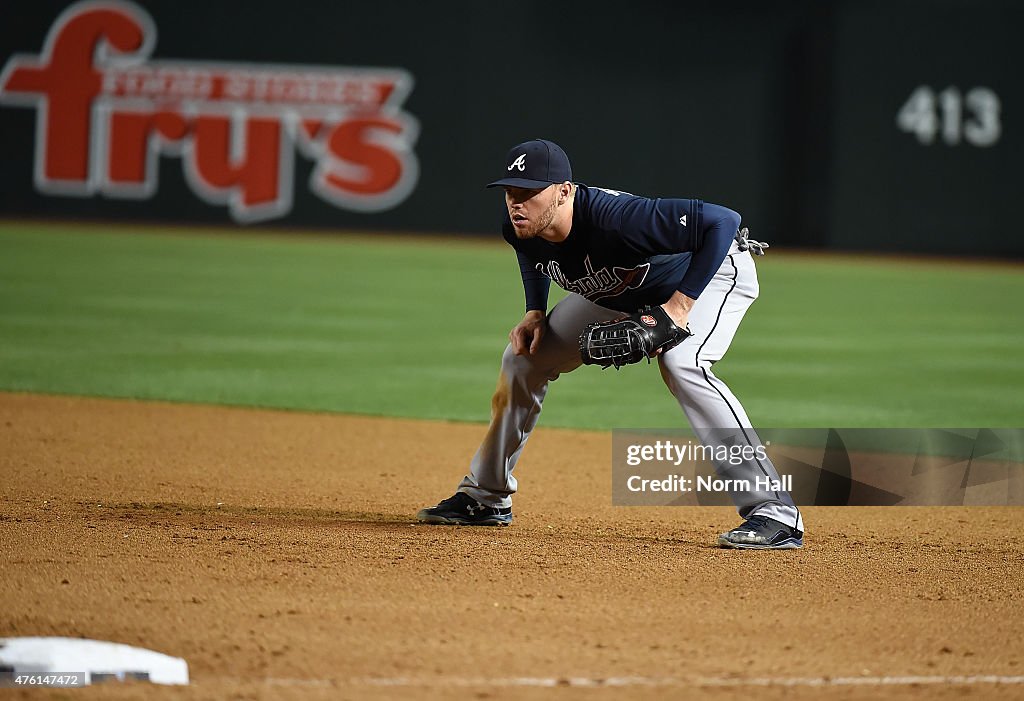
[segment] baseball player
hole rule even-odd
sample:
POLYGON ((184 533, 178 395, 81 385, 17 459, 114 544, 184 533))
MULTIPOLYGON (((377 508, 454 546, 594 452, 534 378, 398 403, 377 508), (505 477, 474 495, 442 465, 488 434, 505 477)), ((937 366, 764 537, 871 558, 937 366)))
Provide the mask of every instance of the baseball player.
MULTIPOLYGON (((595 322, 609 322, 647 307, 642 323, 669 328, 667 340, 649 353, 657 357, 662 376, 702 443, 712 445, 722 429, 735 429, 751 447, 761 445, 740 402, 712 370, 712 365, 724 356, 748 307, 758 296, 759 288, 751 252, 762 254, 765 245, 748 239, 736 211, 695 199, 647 198, 573 182, 569 158, 558 145, 538 138, 510 149, 501 178, 486 186, 504 188, 507 211, 502 236, 517 252, 526 298, 526 314, 510 332, 488 431, 455 495, 416 514, 422 523, 493 526, 512 523, 511 496, 518 490, 513 470, 538 418, 550 381, 580 366, 596 349, 581 349, 580 337, 595 322), (570 293, 547 312, 547 298, 551 279, 570 293)), ((789 549, 802 547, 804 527, 800 513, 787 491, 756 490, 730 493, 744 523, 717 538, 722 547, 749 549, 789 549)), ((715 466, 733 478, 770 484, 780 478, 773 464, 752 450, 753 459, 740 465, 715 466)), ((642 331, 624 335, 635 339, 643 335, 642 331)))

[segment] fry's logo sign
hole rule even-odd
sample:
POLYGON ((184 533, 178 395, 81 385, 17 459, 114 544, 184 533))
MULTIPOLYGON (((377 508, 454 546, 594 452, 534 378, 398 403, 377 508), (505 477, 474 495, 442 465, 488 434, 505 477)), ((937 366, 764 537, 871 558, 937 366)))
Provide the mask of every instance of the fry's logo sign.
POLYGON ((146 12, 132 3, 113 1, 75 3, 61 14, 49 32, 41 56, 21 54, 11 57, 0 75, 0 103, 35 107, 37 112, 34 180, 37 190, 52 195, 138 199, 151 198, 158 188, 158 161, 162 154, 180 157, 186 181, 203 201, 227 206, 237 222, 252 222, 284 216, 291 210, 296 151, 315 163, 308 187, 323 200, 343 209, 371 212, 393 208, 411 194, 418 177, 418 164, 412 148, 418 133, 417 121, 399 109, 412 87, 412 77, 405 70, 162 60, 147 60, 156 42, 156 27, 146 12))

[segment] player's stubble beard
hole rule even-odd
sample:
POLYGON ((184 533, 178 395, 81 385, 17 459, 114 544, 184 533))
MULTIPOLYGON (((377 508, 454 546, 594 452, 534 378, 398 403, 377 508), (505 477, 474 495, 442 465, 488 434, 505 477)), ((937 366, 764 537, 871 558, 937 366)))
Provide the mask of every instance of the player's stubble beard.
POLYGON ((531 226, 524 230, 515 229, 516 236, 521 240, 525 240, 534 238, 547 228, 551 226, 555 217, 558 205, 558 195, 556 191, 553 195, 550 205, 535 219, 530 220, 531 226))

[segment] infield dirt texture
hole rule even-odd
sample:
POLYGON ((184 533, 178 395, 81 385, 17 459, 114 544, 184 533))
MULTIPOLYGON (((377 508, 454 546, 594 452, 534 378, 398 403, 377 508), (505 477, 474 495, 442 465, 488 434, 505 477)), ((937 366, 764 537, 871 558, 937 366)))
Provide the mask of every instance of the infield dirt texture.
MULTIPOLYGON (((549 395, 554 420, 536 431, 517 470, 516 522, 505 530, 414 525, 414 511, 450 494, 480 440, 503 335, 519 313, 513 259, 494 288, 463 290, 472 318, 451 324, 469 330, 437 357, 428 344, 395 349, 395 373, 389 372, 389 344, 404 307, 412 328, 426 328, 449 283, 444 280, 396 303, 386 285, 350 290, 341 261, 369 244, 320 241, 288 245, 269 239, 193 239, 5 230, 0 285, 0 388, 0 424, 0 636, 79 636, 138 645, 187 659, 193 684, 181 689, 130 683, 70 691, 2 691, 12 698, 351 699, 1020 698, 1024 691, 1024 567, 1019 508, 806 508, 807 544, 803 550, 760 554, 714 548, 715 535, 737 523, 732 508, 615 508, 610 505, 610 433, 546 425, 608 428, 625 407, 638 406, 622 426, 667 426, 682 418, 669 401, 653 406, 655 368, 560 379, 549 395), (293 411, 64 396, 60 393, 281 406, 293 411), (321 257, 334 250, 337 280, 306 269, 303 256, 321 257), (295 411, 300 408, 427 417, 395 418, 295 411), (248 288, 233 277, 248 266, 261 274, 248 288), (236 267, 210 256, 233 251, 236 267), (636 398, 621 393, 637 377, 636 398)), ((970 304, 934 309, 920 279, 953 266, 823 263, 838 281, 850 265, 878 285, 902 283, 885 316, 880 301, 869 302, 873 314, 852 320, 825 316, 816 305, 845 294, 835 287, 795 290, 802 269, 821 279, 819 263, 782 257, 762 264, 762 296, 721 369, 762 425, 1009 426, 1020 424, 1020 270, 969 266, 955 273, 970 304), (806 303, 795 311, 769 305, 771 279, 781 297, 806 303), (839 328, 864 328, 858 347, 840 337, 839 328), (903 349, 875 374, 868 371, 895 346, 903 349), (895 394, 878 393, 892 378, 895 394), (951 335, 945 322, 970 332, 951 335), (874 347, 891 331, 889 348, 874 347)), ((423 258, 427 243, 389 247, 396 257, 423 258)), ((479 248, 481 285, 498 249, 479 248)))

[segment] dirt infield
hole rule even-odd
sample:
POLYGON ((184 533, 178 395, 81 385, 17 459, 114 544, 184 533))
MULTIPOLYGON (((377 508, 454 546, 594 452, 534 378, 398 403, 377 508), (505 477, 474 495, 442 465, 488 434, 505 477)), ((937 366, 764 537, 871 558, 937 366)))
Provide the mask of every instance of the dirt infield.
POLYGON ((117 684, 76 691, 4 691, 12 697, 237 699, 512 698, 849 698, 1020 698, 1024 693, 1024 556, 1018 508, 808 508, 804 550, 767 553, 725 551, 712 546, 716 534, 737 522, 731 508, 611 508, 609 434, 539 429, 523 457, 512 528, 467 529, 413 525, 413 512, 450 494, 482 434, 482 426, 106 400, 0 394, 0 559, 0 636, 67 635, 122 642, 186 658, 194 682, 186 689, 117 684))

